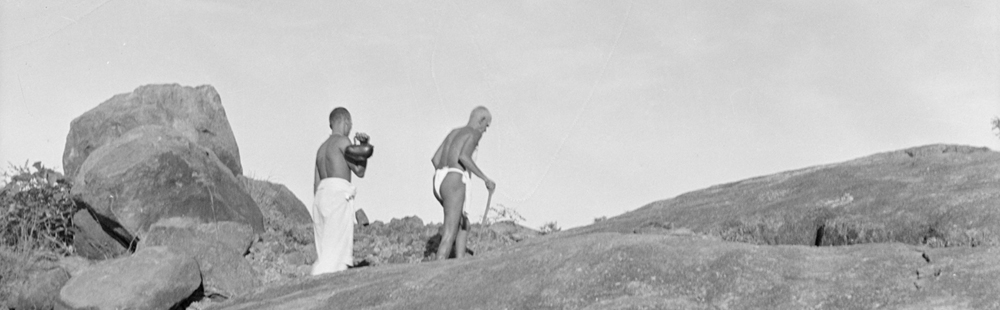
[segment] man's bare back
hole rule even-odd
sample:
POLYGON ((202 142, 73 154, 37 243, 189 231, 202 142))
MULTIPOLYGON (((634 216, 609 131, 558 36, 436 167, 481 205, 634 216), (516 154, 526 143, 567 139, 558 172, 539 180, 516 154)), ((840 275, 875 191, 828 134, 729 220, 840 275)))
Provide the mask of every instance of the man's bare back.
POLYGON ((441 169, 447 167, 451 167, 466 170, 460 162, 461 155, 471 156, 481 135, 481 133, 469 127, 460 127, 452 130, 446 137, 439 147, 432 160, 435 169, 441 169), (469 143, 474 141, 477 143, 469 143))
POLYGON ((320 180, 333 177, 351 181, 351 171, 345 158, 343 150, 350 144, 349 139, 342 135, 336 134, 332 134, 318 149, 316 157, 316 165, 314 189, 320 180))

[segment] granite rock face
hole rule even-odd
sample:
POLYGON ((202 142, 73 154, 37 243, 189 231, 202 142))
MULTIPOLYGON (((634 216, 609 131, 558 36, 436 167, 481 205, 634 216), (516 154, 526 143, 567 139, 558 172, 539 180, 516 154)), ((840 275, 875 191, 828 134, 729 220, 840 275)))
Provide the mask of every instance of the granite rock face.
POLYGON ((931 145, 870 156, 855 160, 759 177, 683 194, 592 225, 525 240, 505 248, 464 259, 415 264, 374 266, 314 277, 301 278, 216 305, 210 309, 324 309, 334 307, 360 309, 1000 309, 1000 247, 996 247, 1000 224, 1000 154, 987 149, 948 145, 931 145))
POLYGON ((790 246, 766 246, 724 241, 705 235, 651 235, 608 233, 591 233, 532 239, 507 249, 468 259, 412 265, 394 265, 356 269, 324 276, 303 278, 296 282, 270 288, 216 306, 212 309, 525 309, 923 309, 930 305, 960 309, 991 309, 1000 306, 1000 285, 994 279, 1000 275, 998 248, 929 248, 896 243, 830 247, 790 246))
POLYGON ((131 130, 112 142, 91 153, 77 175, 71 192, 88 206, 107 229, 110 222, 121 226, 110 229, 124 238, 135 237, 141 238, 152 224, 162 219, 176 217, 194 218, 201 222, 231 221, 249 225, 257 233, 263 232, 263 216, 256 204, 241 186, 238 180, 219 160, 212 151, 196 144, 173 129, 160 126, 142 126, 131 130))
POLYGON ((167 85, 147 85, 139 87, 130 93, 116 95, 73 120, 68 134, 63 156, 63 166, 67 177, 74 178, 88 156, 104 145, 108 144, 132 129, 147 125, 156 125, 172 128, 197 144, 213 151, 232 174, 241 175, 242 171, 238 146, 222 105, 220 96, 212 86, 185 87, 175 84, 167 85))
POLYGON ((874 155, 841 163, 813 167, 754 178, 686 193, 671 199, 658 201, 622 215, 575 231, 580 232, 629 232, 658 227, 687 228, 699 233, 710 234, 726 240, 759 244, 842 245, 868 243, 895 242, 936 247, 1000 245, 1000 154, 988 149, 954 145, 930 145, 874 155))

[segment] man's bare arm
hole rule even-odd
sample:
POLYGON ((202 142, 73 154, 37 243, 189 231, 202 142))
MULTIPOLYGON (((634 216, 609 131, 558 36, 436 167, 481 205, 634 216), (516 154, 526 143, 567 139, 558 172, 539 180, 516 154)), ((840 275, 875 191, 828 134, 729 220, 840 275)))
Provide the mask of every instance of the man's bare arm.
POLYGON ((320 177, 319 173, 318 168, 314 168, 314 195, 318 187, 318 185, 320 181, 320 177))
POLYGON ((365 174, 366 170, 367 160, 357 162, 353 162, 350 160, 348 160, 347 163, 348 166, 355 175, 360 178, 363 178, 365 174))
POLYGON ((483 180, 490 180, 479 168, 473 160, 472 161, 471 155, 476 148, 481 137, 481 133, 476 132, 472 134, 462 137, 461 150, 459 157, 459 162, 466 170, 471 172, 483 180))
POLYGON ((361 160, 356 159, 349 155, 348 151, 348 147, 352 145, 349 140, 345 137, 346 138, 339 139, 336 143, 337 149, 341 151, 341 156, 343 156, 348 167, 354 174, 360 178, 363 178, 365 174, 367 162, 367 159, 361 160))

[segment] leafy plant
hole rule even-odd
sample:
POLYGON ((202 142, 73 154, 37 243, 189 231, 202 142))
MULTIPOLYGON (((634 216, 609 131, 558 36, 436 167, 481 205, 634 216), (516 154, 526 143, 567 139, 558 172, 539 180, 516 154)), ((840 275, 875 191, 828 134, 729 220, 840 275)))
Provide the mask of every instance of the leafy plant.
POLYGON ((4 303, 11 301, 15 292, 28 277, 27 269, 42 261, 51 261, 73 253, 72 242, 71 219, 74 213, 79 209, 69 196, 70 185, 64 181, 61 174, 43 166, 39 161, 30 166, 26 163, 22 166, 11 165, 2 175, 0 190, 0 309, 12 306, 4 303))
POLYGON ((3 175, 5 184, 0 193, 0 245, 25 250, 42 250, 65 256, 73 253, 71 223, 73 214, 80 209, 70 197, 70 184, 64 181, 61 174, 43 166, 39 161, 30 166, 12 166, 3 175))

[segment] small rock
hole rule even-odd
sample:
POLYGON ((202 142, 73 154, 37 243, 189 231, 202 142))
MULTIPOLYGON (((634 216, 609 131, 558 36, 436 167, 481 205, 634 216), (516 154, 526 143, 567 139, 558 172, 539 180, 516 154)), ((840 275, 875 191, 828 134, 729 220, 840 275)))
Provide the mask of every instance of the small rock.
POLYGON ((16 298, 16 302, 13 307, 15 309, 52 309, 59 295, 59 292, 62 287, 70 278, 70 274, 61 268, 53 268, 45 271, 40 270, 29 273, 29 279, 19 291, 16 298))
POLYGON ((292 252, 286 254, 282 256, 282 261, 287 264, 295 266, 303 265, 307 264, 306 262, 307 258, 305 253, 299 252, 292 252))
POLYGON ((85 270, 93 265, 93 262, 92 262, 86 258, 78 256, 70 256, 62 258, 57 262, 58 266, 69 273, 71 277, 77 276, 85 270))

